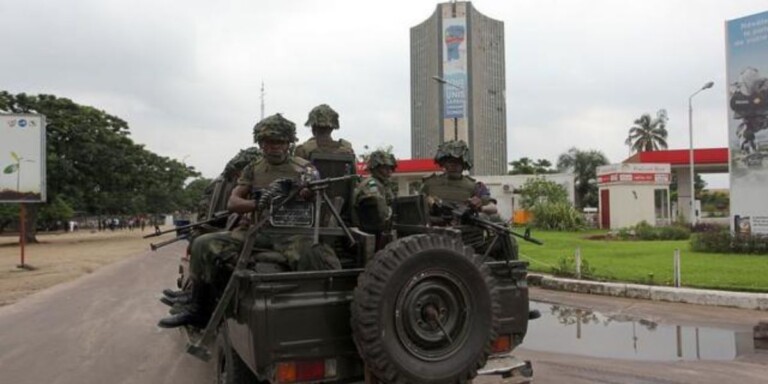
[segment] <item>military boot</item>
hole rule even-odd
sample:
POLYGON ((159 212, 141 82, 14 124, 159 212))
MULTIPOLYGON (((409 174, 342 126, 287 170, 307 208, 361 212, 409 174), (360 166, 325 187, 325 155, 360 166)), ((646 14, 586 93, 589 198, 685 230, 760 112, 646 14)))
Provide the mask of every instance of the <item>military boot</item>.
POLYGON ((192 287, 191 302, 180 311, 174 315, 163 318, 158 322, 158 326, 164 328, 173 328, 181 326, 192 326, 200 328, 205 328, 215 303, 214 302, 215 299, 212 287, 208 284, 197 282, 192 287))
POLYGON ((162 292, 164 296, 171 298, 176 298, 180 296, 185 296, 190 294, 190 291, 186 290, 174 290, 166 288, 162 292))
POLYGON ((190 304, 193 300, 191 293, 185 295, 181 295, 174 298, 166 296, 161 296, 159 301, 167 305, 172 307, 175 305, 186 305, 190 304))

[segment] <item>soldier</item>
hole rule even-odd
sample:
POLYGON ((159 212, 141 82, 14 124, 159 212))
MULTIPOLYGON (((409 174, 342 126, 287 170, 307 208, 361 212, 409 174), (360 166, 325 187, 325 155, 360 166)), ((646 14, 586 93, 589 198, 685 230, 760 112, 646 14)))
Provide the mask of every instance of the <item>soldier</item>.
MULTIPOLYGON (((240 151, 226 164, 221 174, 206 187, 198 204, 197 222, 211 220, 215 214, 227 210, 227 201, 239 178, 243 169, 261 156, 260 150, 255 146, 240 151)), ((208 233, 219 231, 225 228, 226 222, 223 220, 216 222, 195 227, 188 238, 190 243, 199 236, 208 233)), ((181 296, 188 296, 189 292, 185 290, 177 291, 170 289, 163 289, 163 293, 166 297, 161 297, 159 301, 172 306, 176 303, 183 304, 189 299, 182 299, 181 296)), ((179 312, 177 310, 171 312, 179 312)))
MULTIPOLYGON (((254 128, 254 139, 262 150, 263 157, 247 166, 230 196, 228 206, 230 211, 245 214, 259 210, 268 214, 262 203, 266 199, 254 200, 251 193, 270 195, 280 188, 284 180, 292 180, 295 186, 302 180, 317 178, 317 171, 305 160, 289 155, 289 145, 296 141, 295 124, 277 114, 260 121, 254 128)), ((236 230, 206 234, 195 240, 191 246, 190 275, 192 282, 192 303, 181 312, 160 320, 158 326, 169 328, 185 325, 204 326, 215 306, 216 295, 230 277, 224 265, 232 265, 241 251, 247 230, 241 227, 236 230)), ((258 250, 256 260, 271 261, 295 270, 340 269, 340 262, 331 248, 323 244, 312 244, 312 239, 306 236, 272 235, 257 233, 254 249, 258 250)), ((305 198, 311 196, 310 190, 303 188, 298 194, 305 198)))
POLYGON ((305 142, 297 146, 294 152, 295 156, 310 160, 312 153, 327 153, 354 154, 351 143, 343 139, 335 140, 331 136, 334 129, 339 129, 339 114, 326 104, 321 104, 312 109, 309 114, 308 119, 304 126, 311 127, 313 136, 305 142))
POLYGON ((487 187, 469 176, 463 175, 463 171, 471 169, 471 163, 469 159, 469 150, 465 141, 452 141, 443 142, 438 148, 434 161, 445 170, 442 174, 433 174, 423 180, 421 193, 427 196, 428 203, 431 205, 435 202, 445 201, 455 203, 469 203, 473 208, 478 210, 489 201, 490 197, 487 187))
POLYGON ((367 168, 371 175, 362 180, 355 189, 353 196, 353 212, 352 217, 353 225, 358 227, 362 230, 373 234, 380 235, 387 229, 392 214, 391 205, 395 197, 395 193, 390 178, 397 166, 396 158, 391 154, 381 150, 377 150, 371 153, 367 161, 367 168))

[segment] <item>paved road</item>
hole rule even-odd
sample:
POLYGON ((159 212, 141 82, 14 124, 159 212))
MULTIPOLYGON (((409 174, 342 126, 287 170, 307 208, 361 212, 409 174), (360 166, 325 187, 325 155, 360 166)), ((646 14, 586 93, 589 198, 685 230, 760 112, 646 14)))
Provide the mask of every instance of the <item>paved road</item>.
MULTIPOLYGON (((168 309, 156 300, 160 290, 171 285, 175 277, 177 256, 182 246, 178 244, 153 253, 141 254, 103 268, 92 274, 31 296, 13 305, 0 308, 0 382, 17 384, 146 383, 175 383, 200 384, 213 382, 212 366, 183 353, 184 340, 179 331, 158 329, 154 324, 168 309)), ((592 358, 519 349, 517 355, 533 361, 537 383, 764 383, 768 377, 768 354, 751 354, 729 362, 700 362, 650 363, 592 358)), ((702 325, 744 328, 760 319, 768 318, 766 313, 675 304, 659 304, 630 300, 535 290, 531 293, 536 299, 585 306, 607 313, 623 313, 653 318, 657 321, 692 322, 702 325)), ((509 382, 488 378, 482 378, 475 381, 483 384, 509 382)))

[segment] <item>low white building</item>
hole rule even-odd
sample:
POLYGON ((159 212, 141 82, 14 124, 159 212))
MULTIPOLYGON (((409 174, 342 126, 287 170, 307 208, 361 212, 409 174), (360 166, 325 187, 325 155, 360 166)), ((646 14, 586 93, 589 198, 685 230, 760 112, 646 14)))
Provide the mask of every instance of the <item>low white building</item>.
POLYGON ((599 191, 599 209, 600 215, 599 222, 601 228, 614 229, 629 227, 645 221, 652 225, 669 225, 671 221, 671 215, 669 195, 669 186, 671 179, 671 171, 670 164, 639 163, 622 163, 603 166, 597 168, 597 179, 599 191))

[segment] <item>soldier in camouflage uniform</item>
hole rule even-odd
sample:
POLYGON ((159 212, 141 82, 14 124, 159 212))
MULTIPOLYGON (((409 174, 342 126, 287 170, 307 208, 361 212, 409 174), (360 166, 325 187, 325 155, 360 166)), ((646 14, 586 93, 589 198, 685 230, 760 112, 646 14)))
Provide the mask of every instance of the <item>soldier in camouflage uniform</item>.
MULTIPOLYGON (((254 138, 263 152, 263 157, 247 166, 230 196, 228 210, 243 214, 254 212, 268 214, 268 208, 263 205, 264 198, 257 202, 250 196, 263 194, 273 196, 286 180, 291 180, 295 188, 300 182, 318 178, 317 171, 307 161, 290 155, 288 150, 291 143, 296 141, 295 124, 277 114, 260 121, 254 128, 254 138)), ((185 325, 204 326, 214 307, 217 294, 229 278, 228 266, 234 264, 242 248, 247 230, 242 227, 235 230, 207 234, 196 239, 191 248, 190 275, 192 282, 192 303, 182 312, 160 320, 159 326, 169 328, 185 325)), ((340 262, 331 248, 323 244, 314 244, 308 236, 269 235, 257 232, 255 242, 256 260, 273 262, 293 270, 340 269, 340 262)), ((304 187, 298 194, 304 198, 311 197, 311 192, 304 187)))
POLYGON ((473 208, 478 209, 489 202, 490 196, 486 187, 469 176, 463 175, 463 171, 471 169, 471 163, 469 159, 469 150, 466 143, 461 140, 456 141, 452 140, 439 145, 434 161, 445 170, 442 174, 434 174, 422 180, 421 193, 427 196, 429 204, 442 201, 457 203, 469 203, 473 208))
MULTIPOLYGON (((469 159, 469 148, 463 140, 445 142, 439 146, 434 161, 445 170, 442 174, 435 174, 423 179, 421 193, 427 196, 428 203, 431 207, 435 203, 444 202, 466 204, 476 211, 485 219, 492 219, 491 215, 496 212, 489 205, 491 199, 489 190, 483 183, 463 174, 463 171, 472 168, 469 159), (483 207, 488 207, 487 212, 483 212, 483 207)), ((484 253, 493 240, 493 235, 488 233, 477 227, 462 225, 457 227, 462 233, 462 238, 465 244, 471 246, 479 253, 484 253)), ((434 225, 454 225, 454 222, 446 221, 444 217, 438 215, 430 217, 434 225)), ((505 257, 498 241, 490 256, 499 259, 505 257)), ((510 252, 517 255, 517 242, 509 235, 510 252)))
POLYGON ((312 153, 323 153, 354 154, 351 143, 343 139, 335 140, 331 136, 334 129, 339 129, 339 114, 326 104, 321 104, 312 109, 309 114, 308 119, 304 126, 311 127, 313 136, 305 142, 297 146, 293 155, 304 159, 311 160, 312 153))
POLYGON ((382 234, 388 228, 392 212, 390 207, 395 197, 395 193, 390 178, 397 166, 397 162, 393 155, 382 150, 378 150, 371 153, 367 161, 367 168, 371 175, 362 180, 357 186, 353 194, 353 210, 352 217, 353 225, 366 232, 378 235, 382 234))

